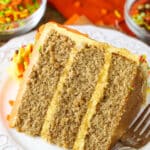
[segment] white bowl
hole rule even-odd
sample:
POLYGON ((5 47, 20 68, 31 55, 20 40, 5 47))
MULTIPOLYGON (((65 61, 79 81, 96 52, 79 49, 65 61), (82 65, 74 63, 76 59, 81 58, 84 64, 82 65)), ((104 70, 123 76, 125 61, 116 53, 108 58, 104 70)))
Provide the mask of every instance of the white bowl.
POLYGON ((150 44, 150 32, 149 32, 143 28, 137 25, 132 19, 129 13, 131 7, 136 0, 127 0, 125 4, 124 11, 125 17, 125 21, 128 26, 133 33, 142 40, 147 43, 150 44))
POLYGON ((24 19, 18 20, 20 21, 12 22, 6 25, 10 25, 15 23, 19 23, 19 24, 21 23, 22 25, 16 28, 10 29, 11 30, 0 31, 0 40, 3 40, 11 38, 15 36, 20 35, 29 31, 37 25, 43 16, 45 12, 46 8, 47 0, 41 0, 41 2, 40 6, 33 14, 28 17, 24 19))

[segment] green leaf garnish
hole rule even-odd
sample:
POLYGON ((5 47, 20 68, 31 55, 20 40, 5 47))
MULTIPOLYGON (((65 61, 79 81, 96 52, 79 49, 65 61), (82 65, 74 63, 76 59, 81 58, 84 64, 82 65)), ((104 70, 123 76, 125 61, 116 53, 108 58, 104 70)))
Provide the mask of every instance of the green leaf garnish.
POLYGON ((39 53, 40 52, 42 51, 42 47, 41 45, 38 49, 39 53))
POLYGON ((127 88, 131 91, 135 90, 134 89, 134 87, 130 86, 127 88))

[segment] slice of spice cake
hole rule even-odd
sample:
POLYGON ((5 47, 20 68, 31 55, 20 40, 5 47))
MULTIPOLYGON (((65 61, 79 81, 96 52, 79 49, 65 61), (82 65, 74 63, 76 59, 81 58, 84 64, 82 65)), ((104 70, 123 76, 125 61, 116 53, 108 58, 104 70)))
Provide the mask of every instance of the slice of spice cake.
MULTIPOLYGON (((63 147, 71 149, 73 147, 82 119, 86 112, 88 107, 88 103, 91 98, 96 86, 98 81, 102 83, 100 89, 102 92, 106 86, 107 77, 110 60, 110 53, 105 49, 108 47, 101 44, 91 40, 86 40, 79 39, 76 41, 77 45, 71 52, 68 63, 67 63, 63 74, 60 78, 57 89, 50 105, 48 111, 42 131, 41 136, 49 142, 56 144, 63 147)), ((99 97, 103 97, 103 92, 98 93, 99 97)))
POLYGON ((53 23, 47 23, 42 29, 34 48, 31 61, 25 73, 18 92, 17 98, 10 117, 10 126, 16 128, 20 131, 32 135, 38 135, 41 133, 42 137, 48 141, 66 148, 77 150, 107 150, 118 140, 140 108, 140 107, 144 100, 145 82, 147 77, 145 71, 145 66, 141 65, 137 57, 125 50, 114 48, 106 44, 97 42, 86 37, 77 31, 65 28, 53 23))
POLYGON ((62 71, 67 61, 70 52, 75 46, 75 42, 69 37, 63 34, 66 32, 70 32, 65 29, 60 27, 53 23, 47 23, 43 28, 40 34, 39 38, 36 42, 31 58, 32 58, 28 68, 25 73, 19 89, 15 104, 12 110, 10 122, 10 127, 16 128, 20 131, 32 135, 39 135, 43 124, 45 115, 52 97, 55 90, 60 77, 62 71))
MULTIPOLYGON (((117 51, 120 49, 111 48, 112 54, 111 62, 108 75, 108 83, 106 88, 104 92, 104 98, 98 97, 94 97, 91 100, 92 105, 89 105, 88 109, 80 127, 76 141, 73 150, 107 150, 111 148, 114 144, 123 134, 139 110, 145 99, 146 84, 147 78, 146 67, 148 66, 142 67, 137 57, 130 54, 126 50, 117 51)), ((95 92, 100 92, 99 89, 95 92)))

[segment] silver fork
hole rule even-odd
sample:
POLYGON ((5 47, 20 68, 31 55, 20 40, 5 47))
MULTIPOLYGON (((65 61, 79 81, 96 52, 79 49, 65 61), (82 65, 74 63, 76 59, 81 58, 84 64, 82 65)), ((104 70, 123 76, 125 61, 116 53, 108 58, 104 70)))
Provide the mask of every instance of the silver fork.
POLYGON ((148 104, 148 105, 143 111, 133 124, 131 124, 127 130, 127 131, 122 137, 120 140, 121 141, 117 143, 113 149, 114 150, 130 150, 134 149, 134 150, 142 147, 148 143, 149 141, 150 143, 150 104, 148 104))

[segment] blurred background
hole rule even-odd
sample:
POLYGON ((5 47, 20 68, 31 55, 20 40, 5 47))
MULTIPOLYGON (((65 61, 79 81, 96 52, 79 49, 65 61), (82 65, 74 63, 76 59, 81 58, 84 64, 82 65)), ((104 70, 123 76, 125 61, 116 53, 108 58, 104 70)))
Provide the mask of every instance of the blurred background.
MULTIPOLYGON (((50 21, 54 21, 62 24, 69 25, 84 25, 88 24, 92 25, 93 24, 97 26, 114 29, 125 33, 126 34, 140 39, 146 43, 150 43, 150 0, 47 0, 43 0, 46 2, 46 6, 41 9, 46 11, 44 12, 43 13, 43 18, 37 22, 35 21, 39 19, 34 20, 35 24, 30 28, 22 29, 27 32, 31 30, 36 29, 42 24, 50 21)), ((10 5, 11 0, 0 0, 0 25, 1 23, 1 18, 3 10, 4 3, 8 5, 9 3, 10 5)), ((28 11, 29 5, 33 5, 34 2, 39 2, 40 6, 44 2, 41 0, 24 0, 23 2, 28 5, 27 9, 28 11)), ((0 36, 1 45, 6 42, 8 38, 3 38, 5 36, 0 36)), ((14 2, 18 2, 17 7, 18 10, 18 6, 22 6, 21 4, 22 0, 14 0, 14 2)), ((37 5, 36 4, 37 10, 35 8, 35 12, 34 12, 32 7, 33 14, 30 15, 33 15, 39 9, 37 5)), ((22 7, 19 8, 20 14, 22 13, 22 12, 20 8, 22 7)), ((19 29, 19 33, 23 34, 25 32, 20 32, 20 30, 19 29)), ((3 35, 9 34, 5 32, 4 31, 3 35)), ((2 31, 0 29, 0 35, 2 31)), ((16 36, 19 34, 13 34, 16 36)), ((30 9, 29 12, 31 12, 30 9)), ((19 17, 18 20, 20 19, 19 17)))

